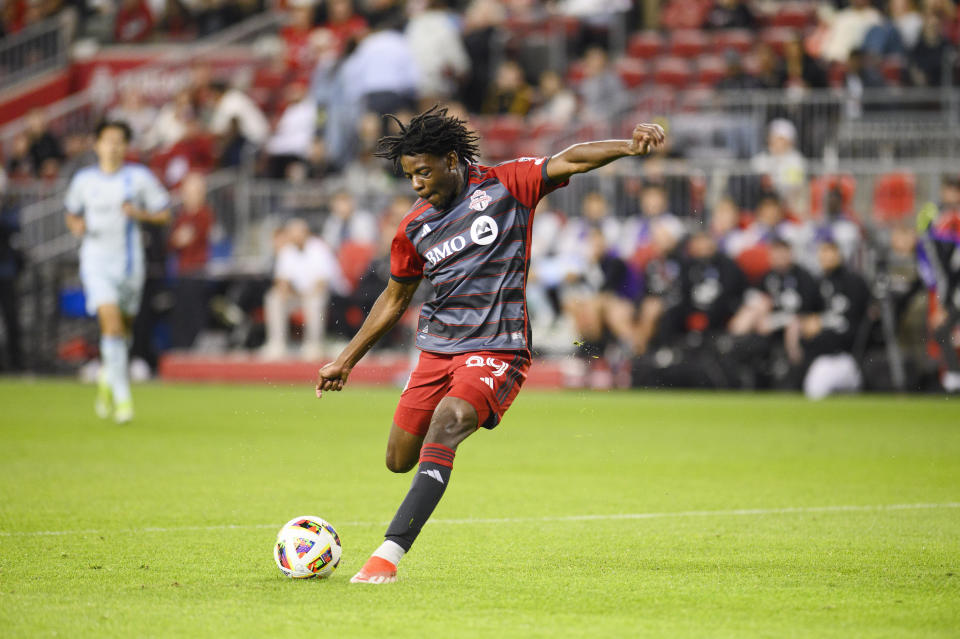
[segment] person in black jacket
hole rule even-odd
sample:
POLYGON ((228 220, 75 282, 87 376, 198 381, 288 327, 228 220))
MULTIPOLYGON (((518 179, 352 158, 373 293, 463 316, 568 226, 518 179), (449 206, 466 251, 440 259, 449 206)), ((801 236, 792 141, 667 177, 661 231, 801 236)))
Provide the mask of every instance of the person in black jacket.
POLYGON ((826 239, 819 244, 818 257, 823 273, 820 283, 820 293, 824 302, 823 312, 804 315, 788 329, 788 339, 795 339, 803 358, 802 367, 806 372, 804 378, 804 391, 810 398, 821 398, 834 392, 858 390, 862 383, 861 374, 852 354, 857 335, 866 316, 870 298, 870 292, 864 279, 844 265, 841 252, 834 241, 826 239))

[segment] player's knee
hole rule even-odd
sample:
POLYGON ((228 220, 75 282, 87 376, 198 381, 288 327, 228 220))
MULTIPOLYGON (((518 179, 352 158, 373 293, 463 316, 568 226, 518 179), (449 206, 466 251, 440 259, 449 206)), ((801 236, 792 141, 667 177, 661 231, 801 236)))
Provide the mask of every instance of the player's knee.
POLYGON ((468 435, 477 429, 477 416, 476 411, 467 401, 460 400, 451 402, 437 410, 431 423, 428 439, 454 447, 468 435))
POLYGON ((405 473, 411 470, 416 464, 418 459, 405 457, 392 450, 388 449, 386 457, 386 465, 387 469, 394 473, 405 473))

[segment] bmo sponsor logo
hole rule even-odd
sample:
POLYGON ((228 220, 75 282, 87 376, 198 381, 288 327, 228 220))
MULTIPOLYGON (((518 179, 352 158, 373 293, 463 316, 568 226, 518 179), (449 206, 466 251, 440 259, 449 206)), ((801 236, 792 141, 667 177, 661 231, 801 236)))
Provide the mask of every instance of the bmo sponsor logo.
MULTIPOLYGON (((473 243, 483 246, 491 244, 495 241, 499 231, 496 221, 491 217, 484 215, 475 219, 471 225, 470 236, 473 243)), ((459 252, 467 246, 467 239, 462 235, 458 235, 443 242, 427 251, 425 256, 431 265, 435 265, 454 254, 459 252)))
POLYGON ((457 236, 445 241, 440 245, 434 247, 428 251, 425 256, 430 263, 434 265, 453 254, 462 250, 466 245, 466 239, 462 236, 457 236))

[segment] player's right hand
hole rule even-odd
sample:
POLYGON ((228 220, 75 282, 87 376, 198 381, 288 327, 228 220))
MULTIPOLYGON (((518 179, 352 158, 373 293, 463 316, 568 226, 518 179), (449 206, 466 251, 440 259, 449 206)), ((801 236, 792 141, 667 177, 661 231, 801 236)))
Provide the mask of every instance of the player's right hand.
POLYGON ((84 218, 78 215, 67 215, 66 219, 66 223, 71 234, 76 237, 82 237, 86 232, 86 226, 84 218))
POLYGON ((351 370, 344 365, 337 362, 332 362, 322 367, 318 372, 316 389, 318 394, 328 390, 333 391, 340 391, 344 386, 351 370))

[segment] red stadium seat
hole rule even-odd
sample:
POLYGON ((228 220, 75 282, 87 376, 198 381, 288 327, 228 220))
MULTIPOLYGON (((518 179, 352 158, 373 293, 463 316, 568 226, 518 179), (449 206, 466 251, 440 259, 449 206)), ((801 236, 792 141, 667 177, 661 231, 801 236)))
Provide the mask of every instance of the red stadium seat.
POLYGON ((709 47, 710 41, 707 35, 702 31, 698 29, 692 29, 690 30, 679 30, 674 32, 671 37, 669 49, 669 53, 675 56, 687 58, 694 58, 704 53, 709 47))
POLYGON ((719 54, 731 49, 741 53, 746 53, 751 50, 755 42, 755 35, 752 31, 745 29, 724 29, 716 32, 713 37, 712 44, 712 50, 719 54))
POLYGON ((692 81, 693 75, 688 61, 682 58, 670 56, 659 58, 654 64, 653 77, 655 84, 679 89, 687 85, 692 81))
POLYGON ((794 29, 783 27, 772 27, 764 30, 761 34, 761 41, 772 48, 779 56, 783 56, 785 47, 787 43, 796 39, 797 34, 794 29))
POLYGON ((813 4, 808 2, 791 2, 782 2, 774 14, 770 19, 770 25, 777 27, 803 28, 813 23, 815 15, 815 8, 813 4))
POLYGON ((713 86, 725 75, 727 66, 725 61, 721 56, 713 55, 699 57, 697 64, 696 81, 700 84, 707 86, 713 86))
POLYGON ((628 58, 622 58, 616 62, 615 67, 623 84, 628 88, 634 88, 643 84, 647 80, 649 75, 646 63, 642 59, 628 58))
POLYGON ((751 282, 757 282, 770 270, 770 262, 769 247, 766 245, 758 244, 744 250, 737 256, 735 261, 751 282))
POLYGON ((571 85, 577 86, 582 81, 585 76, 585 70, 583 62, 580 60, 571 61, 567 71, 567 82, 571 85))
POLYGON ((703 24, 708 13, 713 6, 714 0, 669 0, 661 12, 661 25, 665 28, 671 30, 700 28, 703 24))
POLYGON ((915 210, 915 178, 912 173, 902 172, 894 172, 883 175, 876 180, 873 191, 873 215, 876 220, 883 222, 894 222, 913 215, 915 210))
POLYGON ((627 55, 634 58, 649 59, 657 56, 664 50, 664 39, 657 31, 642 31, 631 36, 627 46, 627 55))
POLYGON ((372 244, 368 244, 348 241, 342 244, 338 251, 338 260, 345 278, 350 286, 351 290, 355 288, 360 278, 366 270, 374 256, 375 248, 372 244))
POLYGON ((810 206, 811 216, 815 219, 821 218, 825 210, 826 195, 829 189, 839 188, 842 198, 844 212, 852 214, 853 203, 856 190, 856 180, 852 175, 848 174, 814 177, 810 183, 810 206))

